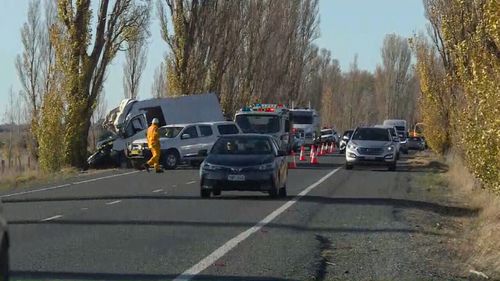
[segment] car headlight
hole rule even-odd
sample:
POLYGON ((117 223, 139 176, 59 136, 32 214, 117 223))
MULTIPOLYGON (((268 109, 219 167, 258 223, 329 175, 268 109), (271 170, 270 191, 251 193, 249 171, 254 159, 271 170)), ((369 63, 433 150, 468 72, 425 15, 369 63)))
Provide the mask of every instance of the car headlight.
POLYGON ((395 148, 394 145, 391 145, 386 147, 387 151, 391 152, 394 151, 395 148))
POLYGON ((214 171, 222 169, 222 167, 217 165, 215 165, 208 163, 205 162, 203 166, 202 166, 204 170, 210 171, 214 171))
POLYGON ((258 169, 262 171, 267 170, 272 170, 274 167, 274 163, 266 163, 268 164, 264 164, 260 165, 258 169))
POLYGON ((357 148, 357 146, 353 144, 348 144, 347 147, 352 150, 356 150, 357 148))

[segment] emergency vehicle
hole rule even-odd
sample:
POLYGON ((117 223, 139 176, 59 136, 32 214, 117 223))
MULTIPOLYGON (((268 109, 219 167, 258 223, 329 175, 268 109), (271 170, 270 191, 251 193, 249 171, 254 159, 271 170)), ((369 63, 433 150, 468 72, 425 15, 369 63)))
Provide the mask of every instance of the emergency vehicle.
POLYGON ((278 142, 283 150, 290 152, 292 148, 292 136, 290 132, 292 128, 290 120, 289 111, 283 104, 255 104, 253 105, 244 107, 237 112, 235 116, 235 121, 241 129, 243 133, 255 133, 272 135, 278 142))

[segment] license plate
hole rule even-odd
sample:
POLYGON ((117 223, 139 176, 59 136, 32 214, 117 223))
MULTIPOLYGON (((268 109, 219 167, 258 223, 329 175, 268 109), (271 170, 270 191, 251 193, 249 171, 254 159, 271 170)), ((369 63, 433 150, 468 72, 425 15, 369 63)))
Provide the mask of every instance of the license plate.
POLYGON ((245 181, 245 175, 228 175, 228 180, 231 181, 245 181))
POLYGON ((368 160, 374 160, 377 158, 374 156, 366 156, 364 157, 368 160))
POLYGON ((130 155, 140 155, 141 154, 141 150, 135 149, 133 150, 131 150, 130 155))

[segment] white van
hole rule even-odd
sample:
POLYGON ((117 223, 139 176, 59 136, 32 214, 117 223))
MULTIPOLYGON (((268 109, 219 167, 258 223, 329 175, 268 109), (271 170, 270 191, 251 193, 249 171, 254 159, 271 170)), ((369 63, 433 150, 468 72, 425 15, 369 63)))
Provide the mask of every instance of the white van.
MULTIPOLYGON (((219 122, 209 122, 186 124, 176 124, 159 127, 161 151, 160 163, 166 169, 174 169, 181 163, 189 163, 195 166, 203 161, 204 157, 199 154, 200 150, 205 150, 209 151, 219 136, 237 134, 242 132, 235 123, 230 121, 221 121, 219 122)), ((151 156, 147 143, 147 138, 136 140, 127 147, 127 156, 131 161, 134 168, 140 169, 145 161, 151 156)))
POLYGON ((303 145, 308 147, 317 143, 321 141, 321 122, 320 117, 316 110, 307 108, 308 109, 290 109, 290 117, 293 129, 294 134, 298 135, 304 140, 303 145))

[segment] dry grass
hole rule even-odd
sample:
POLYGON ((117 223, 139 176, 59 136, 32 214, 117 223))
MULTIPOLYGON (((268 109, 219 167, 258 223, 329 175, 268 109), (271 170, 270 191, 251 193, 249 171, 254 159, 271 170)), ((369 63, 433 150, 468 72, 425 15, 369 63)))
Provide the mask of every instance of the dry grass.
POLYGON ((77 170, 72 168, 63 169, 62 171, 56 174, 50 174, 44 173, 35 167, 31 169, 25 169, 22 171, 15 169, 6 169, 4 173, 0 173, 0 190, 12 189, 17 188, 22 188, 38 184, 44 184, 65 179, 78 174, 77 170))
POLYGON ((465 262, 470 265, 472 270, 477 270, 485 273, 494 279, 500 280, 500 197, 486 190, 480 188, 480 184, 465 167, 464 163, 456 154, 451 154, 446 158, 449 165, 449 170, 446 174, 451 189, 455 195, 462 199, 468 205, 473 208, 477 208, 481 209, 479 216, 475 218, 463 221, 464 238, 466 242, 461 245, 461 249, 465 262))

